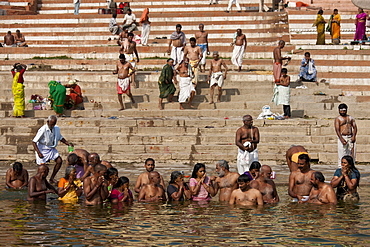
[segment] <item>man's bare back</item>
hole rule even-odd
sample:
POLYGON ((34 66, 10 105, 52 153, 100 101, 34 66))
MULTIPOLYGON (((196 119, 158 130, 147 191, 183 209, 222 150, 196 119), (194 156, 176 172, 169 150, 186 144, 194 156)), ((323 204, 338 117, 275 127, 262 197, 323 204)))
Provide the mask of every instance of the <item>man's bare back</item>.
POLYGON ((296 146, 293 146, 287 150, 286 154, 286 158, 287 164, 291 172, 294 171, 296 171, 298 168, 297 163, 293 161, 291 159, 294 153, 295 154, 301 152, 306 152, 307 154, 307 150, 302 146, 298 146, 300 145, 296 146))
POLYGON ((11 46, 11 45, 15 44, 15 39, 13 35, 9 34, 8 34, 4 36, 4 42, 7 46, 11 46))

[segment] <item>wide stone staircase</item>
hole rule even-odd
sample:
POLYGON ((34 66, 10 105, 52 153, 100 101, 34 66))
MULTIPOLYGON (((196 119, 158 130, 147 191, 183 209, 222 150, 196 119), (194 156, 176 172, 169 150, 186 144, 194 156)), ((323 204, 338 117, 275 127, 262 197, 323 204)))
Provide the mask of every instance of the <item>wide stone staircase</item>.
MULTIPOLYGON (((287 43, 282 56, 291 56, 292 60, 287 67, 292 79, 292 92, 291 103, 293 120, 255 120, 255 125, 259 127, 261 135, 259 149, 261 162, 270 164, 283 163, 285 152, 292 144, 304 145, 316 161, 327 163, 335 163, 337 159, 337 147, 333 119, 337 114, 337 105, 342 102, 349 104, 349 113, 358 119, 359 132, 357 161, 366 163, 370 154, 366 148, 370 134, 366 133, 369 90, 366 79, 370 72, 367 68, 369 50, 348 45, 315 46, 311 25, 317 13, 313 11, 291 9, 287 12, 251 12, 258 6, 258 2, 241 3, 244 12, 225 13, 227 0, 211 6, 206 2, 194 1, 131 2, 132 10, 138 18, 145 7, 149 7, 152 25, 148 48, 138 45, 140 61, 136 78, 137 87, 132 90, 137 103, 133 104, 125 97, 125 111, 119 112, 115 87, 116 77, 112 72, 118 57, 118 46, 107 38, 111 36, 108 31, 109 15, 97 15, 98 8, 104 8, 107 4, 94 0, 82 2, 79 16, 73 15, 73 4, 68 1, 43 0, 39 2, 38 16, 5 16, 0 26, 1 33, 18 28, 26 37, 29 48, 0 48, 0 76, 1 80, 0 91, 1 142, 4 146, 0 152, 0 160, 13 160, 32 161, 34 157, 31 141, 37 130, 54 111, 48 110, 34 110, 35 103, 27 103, 26 119, 12 119, 11 66, 16 62, 28 64, 28 70, 25 75, 26 100, 33 94, 48 96, 47 83, 51 80, 58 80, 64 83, 71 79, 78 79, 83 92, 85 110, 65 111, 66 117, 59 119, 58 123, 65 138, 75 143, 76 147, 99 153, 106 161, 138 163, 151 156, 163 163, 171 164, 180 163, 192 164, 198 162, 212 163, 219 159, 227 159, 234 165, 236 156, 235 131, 242 125, 241 116, 250 114, 256 119, 264 105, 270 105, 272 112, 282 113, 282 106, 274 106, 271 102, 273 92, 272 73, 272 52, 278 40, 284 39, 287 43), (180 111, 178 103, 165 103, 163 111, 158 109, 158 87, 157 82, 161 68, 165 63, 168 38, 177 23, 181 23, 188 39, 198 30, 198 24, 202 22, 209 33, 210 51, 218 50, 231 69, 236 69, 230 63, 232 38, 236 28, 241 28, 247 37, 248 45, 242 73, 230 71, 225 85, 221 103, 209 104, 209 86, 206 82, 207 73, 201 73, 194 104, 196 108, 180 111), (300 61, 305 51, 310 51, 317 64, 319 84, 305 83, 306 88, 295 88, 300 61), (299 27, 303 30, 302 34, 293 34, 299 27)), ((344 25, 354 13, 349 11, 343 18, 344 25)), ((67 147, 58 147, 64 157, 67 153, 67 147)), ((122 14, 116 19, 121 22, 122 14)), ((273 3, 265 2, 271 8, 273 3)))

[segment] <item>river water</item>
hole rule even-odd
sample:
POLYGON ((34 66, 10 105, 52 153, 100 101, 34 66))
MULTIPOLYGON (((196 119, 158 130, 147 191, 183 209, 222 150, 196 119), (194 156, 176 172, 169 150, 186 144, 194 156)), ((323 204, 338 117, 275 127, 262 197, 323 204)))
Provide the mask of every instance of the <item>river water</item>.
POLYGON ((286 186, 277 186, 281 201, 278 205, 259 208, 233 207, 214 201, 204 204, 192 202, 181 204, 151 204, 134 202, 132 206, 124 205, 113 205, 109 204, 98 207, 86 206, 82 203, 74 204, 65 204, 49 196, 47 204, 39 203, 30 204, 25 200, 27 191, 0 191, 0 218, 1 224, 0 237, 2 246, 113 246, 117 245, 130 246, 270 246, 295 246, 299 245, 314 246, 370 246, 370 202, 369 198, 370 190, 367 186, 360 187, 359 192, 362 200, 357 204, 353 205, 340 204, 336 206, 322 206, 297 204, 289 202, 286 186))

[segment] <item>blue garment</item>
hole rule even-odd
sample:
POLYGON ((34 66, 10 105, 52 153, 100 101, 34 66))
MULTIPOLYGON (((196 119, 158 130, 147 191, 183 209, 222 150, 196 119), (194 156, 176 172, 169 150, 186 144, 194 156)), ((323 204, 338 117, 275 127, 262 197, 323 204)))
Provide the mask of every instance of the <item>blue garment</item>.
POLYGON ((308 64, 305 66, 303 66, 307 61, 304 57, 301 62, 300 72, 299 77, 304 80, 309 81, 316 81, 316 78, 317 72, 315 67, 315 63, 313 59, 311 57, 312 67, 312 72, 311 70, 309 74, 309 64, 308 64))
POLYGON ((206 52, 207 50, 207 44, 197 44, 197 46, 198 46, 202 49, 202 53, 206 52))
MULTIPOLYGON (((354 179, 355 179, 359 180, 360 178, 360 172, 357 170, 352 170, 349 172, 349 176, 351 180, 354 179)), ((339 168, 335 171, 334 176, 340 177, 342 174, 342 170, 343 169, 339 168)))

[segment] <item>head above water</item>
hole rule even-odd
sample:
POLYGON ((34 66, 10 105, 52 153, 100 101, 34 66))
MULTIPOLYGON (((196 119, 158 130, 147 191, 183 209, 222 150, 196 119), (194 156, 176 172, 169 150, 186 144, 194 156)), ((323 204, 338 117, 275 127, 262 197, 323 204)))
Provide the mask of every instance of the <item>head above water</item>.
POLYGON ((159 173, 155 171, 150 171, 148 175, 149 181, 155 184, 159 184, 160 182, 160 175, 159 173))
POLYGON ((170 176, 170 179, 169 184, 173 184, 177 182, 176 181, 180 176, 180 178, 183 177, 183 173, 179 171, 173 171, 170 176))
POLYGON ((145 162, 144 166, 147 172, 152 172, 154 170, 155 166, 155 160, 153 158, 149 158, 145 160, 145 162))
POLYGON ((23 166, 22 163, 18 162, 14 162, 12 167, 13 169, 13 171, 17 172, 21 172, 23 170, 23 166))
POLYGON ((107 170, 106 166, 105 166, 101 164, 97 164, 94 166, 94 170, 95 174, 97 174, 99 176, 103 176, 105 174, 107 170))
POLYGON ((205 168, 206 170, 205 164, 201 163, 196 163, 198 164, 195 164, 193 169, 192 176, 190 177, 194 178, 198 178, 200 176, 197 176, 201 174, 200 173, 204 174, 206 172, 205 168), (201 170, 200 172, 198 171, 201 170))
POLYGON ((70 165, 66 167, 65 174, 64 178, 67 180, 69 179, 70 175, 74 176, 75 179, 76 177, 76 168, 72 165, 70 165))
POLYGON ((271 167, 267 165, 262 165, 261 167, 260 176, 264 178, 266 180, 270 180, 271 175, 272 171, 271 167))
POLYGON ((49 170, 48 166, 44 165, 40 165, 37 170, 37 173, 40 174, 41 174, 42 178, 46 178, 48 176, 49 170))
POLYGON ((114 187, 117 188, 119 188, 126 184, 128 185, 129 183, 129 179, 127 177, 123 176, 122 176, 120 177, 119 177, 114 187))
POLYGON ((67 156, 67 160, 68 164, 74 166, 72 165, 77 165, 78 161, 79 161, 79 157, 74 153, 72 153, 67 156))
POLYGON ((100 156, 96 153, 90 153, 89 157, 88 155, 88 160, 89 164, 93 166, 101 163, 100 156))
POLYGON ((300 154, 298 157, 298 163, 297 161, 298 168, 299 170, 304 171, 308 169, 310 169, 310 156, 309 158, 308 154, 300 154))

